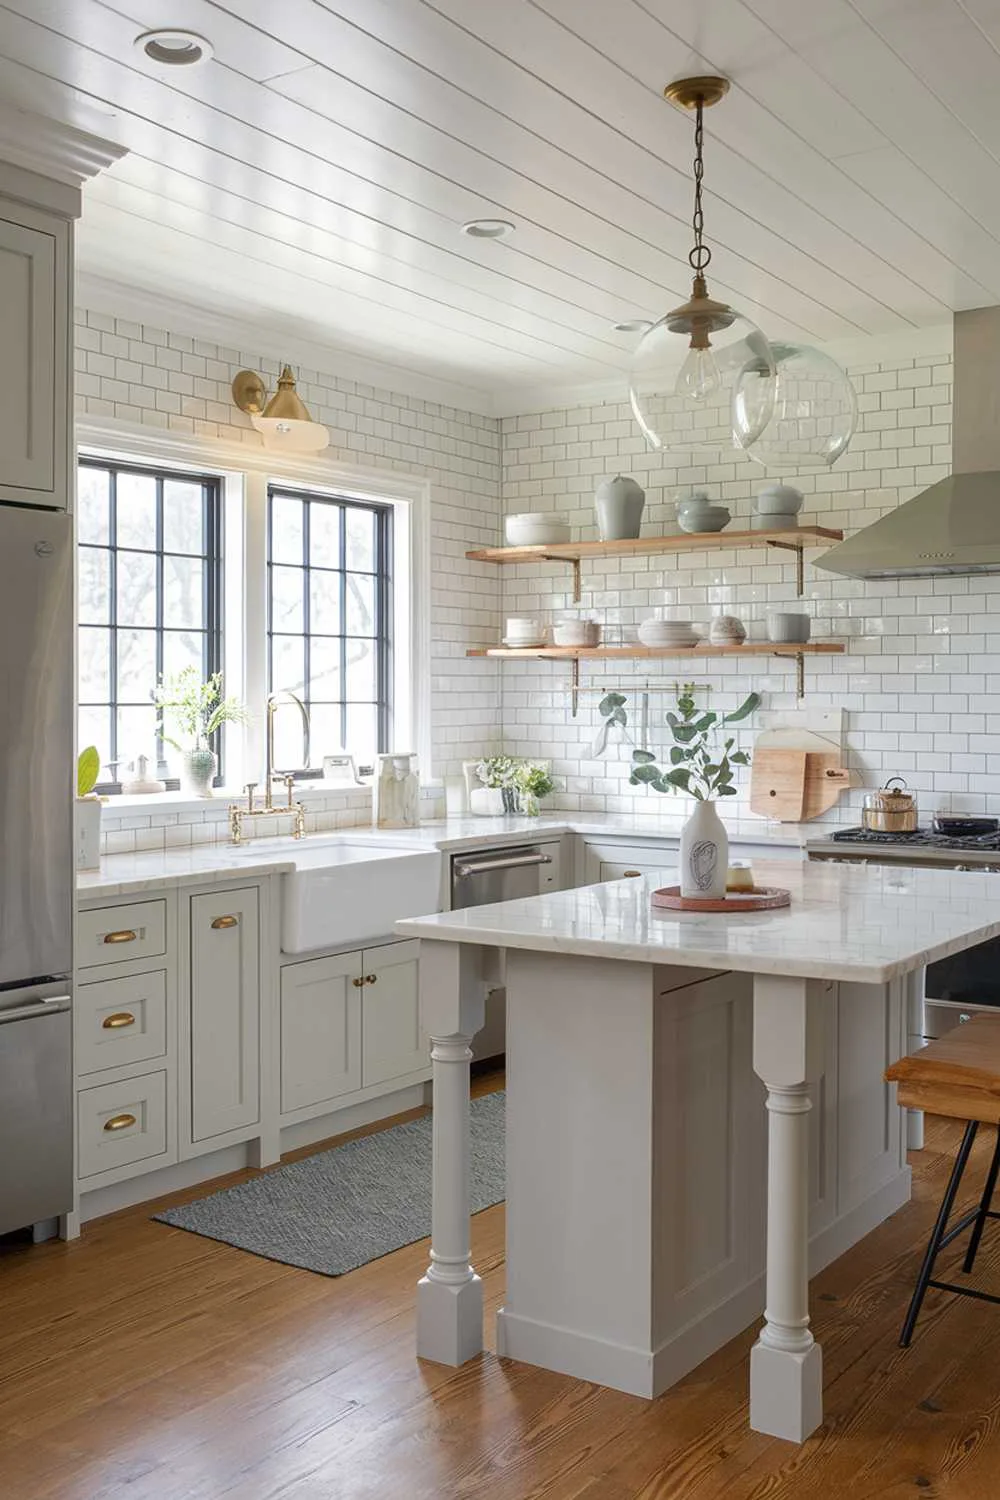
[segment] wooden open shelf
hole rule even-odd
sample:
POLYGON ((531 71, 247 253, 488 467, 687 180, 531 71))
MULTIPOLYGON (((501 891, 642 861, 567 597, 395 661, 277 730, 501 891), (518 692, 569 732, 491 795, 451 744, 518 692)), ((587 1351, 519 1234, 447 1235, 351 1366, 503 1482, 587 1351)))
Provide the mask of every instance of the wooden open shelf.
POLYGON ((465 555, 470 560, 504 564, 556 561, 578 562, 593 558, 606 558, 773 546, 797 551, 843 540, 843 531, 812 525, 803 525, 791 529, 771 530, 727 531, 711 533, 679 533, 620 541, 585 541, 526 546, 485 548, 467 551, 465 555))
POLYGON ((485 647, 468 649, 467 657, 484 657, 510 659, 588 660, 667 659, 737 656, 773 656, 796 657, 811 655, 844 653, 844 642, 822 640, 801 643, 783 642, 747 642, 737 645, 715 645, 706 643, 691 647, 646 647, 640 644, 616 646, 578 647, 547 646, 525 647, 485 647))
POLYGON ((646 647, 640 644, 617 646, 575 647, 545 646, 511 648, 502 646, 467 649, 467 657, 508 659, 569 661, 572 666, 572 713, 575 718, 578 711, 581 661, 616 661, 634 659, 686 659, 692 661, 732 656, 755 657, 769 656, 793 660, 796 666, 796 693, 800 700, 804 695, 804 664, 806 656, 841 654, 846 650, 844 642, 825 640, 800 643, 762 642, 745 642, 739 645, 717 645, 701 643, 694 647, 646 647))

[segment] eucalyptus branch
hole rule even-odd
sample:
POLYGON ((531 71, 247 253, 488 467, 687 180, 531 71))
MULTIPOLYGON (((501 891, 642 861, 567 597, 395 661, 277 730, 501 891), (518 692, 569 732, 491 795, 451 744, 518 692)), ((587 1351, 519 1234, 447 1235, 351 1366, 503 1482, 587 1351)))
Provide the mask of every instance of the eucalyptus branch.
MULTIPOLYGON (((736 795, 733 767, 750 765, 748 752, 735 749, 735 736, 726 736, 718 743, 724 729, 748 718, 760 704, 760 696, 753 692, 732 712, 722 715, 699 708, 693 696, 694 686, 686 683, 679 694, 676 711, 667 711, 666 720, 673 742, 669 751, 670 768, 662 768, 651 751, 640 749, 633 750, 630 784, 647 786, 660 793, 680 791, 704 801, 736 795)), ((627 729, 628 719, 625 694, 610 693, 600 702, 599 709, 606 726, 627 729)))

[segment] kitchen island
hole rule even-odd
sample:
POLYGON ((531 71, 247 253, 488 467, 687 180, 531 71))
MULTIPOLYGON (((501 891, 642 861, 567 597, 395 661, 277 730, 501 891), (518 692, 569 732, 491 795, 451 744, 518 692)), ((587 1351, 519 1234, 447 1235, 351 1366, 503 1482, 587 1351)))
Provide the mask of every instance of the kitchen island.
POLYGON ((653 911, 653 876, 400 922, 398 934, 421 939, 421 1011, 434 1069, 434 1168, 431 1264, 418 1289, 417 1353, 433 1360, 460 1365, 483 1348, 481 1286, 468 1257, 469 1042, 482 1023, 485 992, 502 981, 507 987, 507 1289, 497 1328, 497 1353, 652 1398, 765 1312, 750 1366, 750 1425, 758 1431, 802 1442, 822 1421, 822 1363, 809 1326, 808 1279, 906 1202, 910 1189, 902 1115, 881 1073, 905 1049, 908 992, 927 963, 1000 933, 1000 911, 989 875, 777 862, 755 867, 757 882, 791 889, 792 905, 784 910, 728 915, 653 911))

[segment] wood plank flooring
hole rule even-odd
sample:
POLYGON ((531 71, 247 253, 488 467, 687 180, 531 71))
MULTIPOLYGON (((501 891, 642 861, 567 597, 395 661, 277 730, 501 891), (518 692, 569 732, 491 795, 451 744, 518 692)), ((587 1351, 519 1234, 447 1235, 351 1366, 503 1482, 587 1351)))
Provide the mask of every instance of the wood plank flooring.
MULTIPOLYGON (((746 1420, 747 1357, 754 1329, 734 1340, 658 1401, 651 1403, 487 1355, 457 1371, 415 1361, 413 1289, 427 1262, 425 1241, 335 1281, 296 1270, 149 1221, 150 1204, 87 1225, 80 1242, 0 1250, 0 1498, 16 1500, 452 1500, 889 1500, 998 1500, 1000 1490, 1000 1310, 931 1291, 911 1350, 897 1348, 899 1325, 958 1134, 952 1122, 930 1121, 927 1149, 914 1155, 915 1200, 813 1282, 814 1327, 824 1347, 827 1421, 801 1449, 750 1433, 746 1420)), ((486 1292, 488 1337, 503 1290, 503 1206, 475 1218, 472 1249, 486 1292)), ((976 1271, 981 1285, 1000 1288, 1000 1225, 987 1230, 976 1271)), ((982 1130, 965 1196, 970 1201, 984 1175, 993 1132, 982 1130)), ((949 1273, 963 1254, 960 1242, 946 1254, 949 1273)))

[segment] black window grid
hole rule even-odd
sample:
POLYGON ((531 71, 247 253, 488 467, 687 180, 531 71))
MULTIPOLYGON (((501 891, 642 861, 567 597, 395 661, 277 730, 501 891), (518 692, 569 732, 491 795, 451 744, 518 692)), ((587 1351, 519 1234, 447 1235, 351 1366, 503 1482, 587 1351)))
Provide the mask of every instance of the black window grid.
MULTIPOLYGON (((271 485, 268 490, 267 527, 267 656, 269 693, 287 688, 290 684, 274 681, 274 638, 299 639, 303 644, 303 680, 298 693, 310 715, 316 705, 340 707, 340 746, 347 743, 349 705, 370 700, 351 700, 347 691, 347 644, 350 639, 369 639, 347 635, 347 575, 374 577, 375 602, 376 706, 377 753, 388 752, 392 728, 393 637, 393 507, 388 504, 339 495, 320 494, 287 486, 271 485), (294 568, 302 574, 302 630, 280 631, 273 630, 273 568, 294 568), (303 502, 302 553, 300 562, 275 561, 273 544, 274 500, 282 497, 303 502), (312 699, 311 646, 312 639, 340 640, 339 676, 342 690, 340 699, 312 699), (339 510, 339 567, 320 566, 311 562, 311 518, 313 507, 323 505, 339 510), (339 629, 338 633, 311 631, 311 574, 331 574, 339 578, 339 629), (374 571, 347 567, 347 514, 352 509, 373 515, 375 527, 374 571)), ((297 780, 322 777, 322 766, 295 769, 297 780)))
MULTIPOLYGON (((108 543, 84 543, 80 546, 108 553, 109 585, 109 700, 81 702, 81 707, 107 709, 109 720, 110 752, 103 765, 118 765, 123 758, 119 744, 118 709, 147 706, 152 700, 152 691, 164 676, 165 630, 172 628, 183 629, 185 633, 203 636, 202 670, 204 679, 223 668, 222 620, 223 616, 223 514, 221 482, 217 476, 81 457, 78 466, 109 474, 108 543), (167 555, 197 557, 204 562, 202 589, 203 627, 169 627, 164 619, 165 559, 167 555), (118 616, 118 555, 120 551, 147 553, 155 557, 155 620, 151 626, 121 625, 118 616), (147 476, 155 481, 155 534, 153 547, 119 546, 117 508, 119 475, 147 476), (181 553, 164 547, 164 484, 173 481, 202 486, 202 552, 181 553), (119 629, 153 634, 155 638, 155 680, 149 684, 150 696, 139 702, 118 698, 119 629)), ((209 742, 219 761, 215 785, 224 784, 222 731, 217 730, 209 742)), ((104 796, 120 793, 124 777, 116 771, 117 780, 99 782, 95 790, 104 796)), ((169 748, 158 731, 154 737, 158 772, 162 769, 169 748)), ((164 777, 166 790, 179 790, 179 778, 164 777)))

